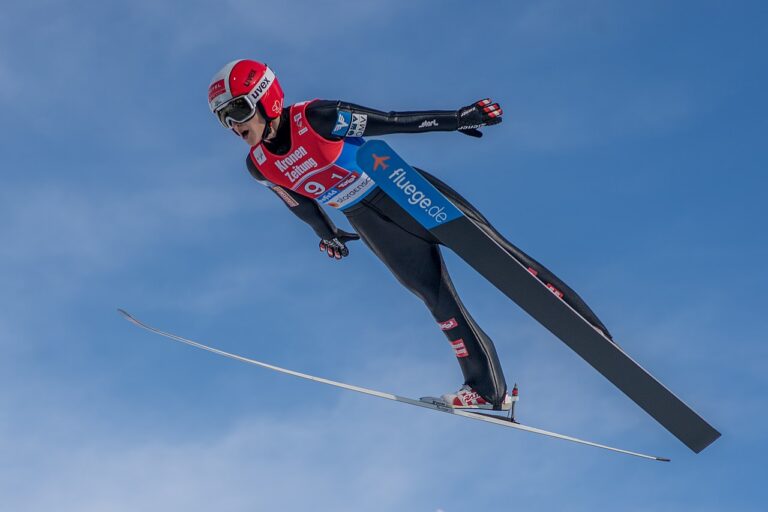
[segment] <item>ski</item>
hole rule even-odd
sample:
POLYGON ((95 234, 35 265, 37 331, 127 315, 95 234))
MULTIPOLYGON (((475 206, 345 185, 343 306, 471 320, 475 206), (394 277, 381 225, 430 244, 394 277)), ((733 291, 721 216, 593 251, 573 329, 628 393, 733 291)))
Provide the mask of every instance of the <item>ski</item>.
POLYGON ((596 443, 557 433, 544 430, 514 422, 504 417, 482 412, 476 412, 454 409, 438 400, 423 401, 327 379, 287 369, 228 352, 155 328, 139 320, 124 310, 118 309, 119 313, 126 319, 135 325, 148 331, 185 344, 228 358, 296 377, 368 395, 442 412, 469 419, 481 421, 501 426, 594 447, 641 458, 664 462, 670 462, 668 458, 653 456, 596 443))
POLYGON ((466 216, 419 173, 409 165, 383 141, 372 140, 366 142, 357 152, 357 163, 395 202, 496 287, 574 351, 693 451, 698 453, 718 438, 721 434, 630 357, 624 350, 598 330, 530 273, 528 269, 486 234, 473 220, 466 216))

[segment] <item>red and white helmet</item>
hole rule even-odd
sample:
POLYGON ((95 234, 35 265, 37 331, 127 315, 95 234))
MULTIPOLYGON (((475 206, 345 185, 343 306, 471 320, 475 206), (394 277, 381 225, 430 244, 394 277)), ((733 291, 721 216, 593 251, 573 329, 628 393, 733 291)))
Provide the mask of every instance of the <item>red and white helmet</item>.
POLYGON ((242 59, 230 62, 219 71, 213 78, 209 87, 208 94, 209 107, 225 127, 232 128, 232 123, 242 123, 252 118, 258 108, 261 113, 268 121, 279 117, 282 111, 284 100, 284 93, 274 73, 266 64, 251 60, 242 59))

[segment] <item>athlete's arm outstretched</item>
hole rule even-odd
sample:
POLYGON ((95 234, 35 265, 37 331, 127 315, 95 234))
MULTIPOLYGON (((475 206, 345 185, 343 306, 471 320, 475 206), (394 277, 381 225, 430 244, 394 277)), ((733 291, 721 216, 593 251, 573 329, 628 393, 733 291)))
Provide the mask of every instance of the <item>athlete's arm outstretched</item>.
POLYGON ((250 173, 258 182, 266 186, 276 194, 296 216, 310 226, 320 239, 319 249, 332 258, 339 259, 348 255, 349 251, 345 244, 349 241, 360 239, 357 234, 347 232, 336 227, 316 201, 290 190, 274 184, 265 179, 249 158, 247 160, 247 166, 250 173))
POLYGON ((456 110, 445 110, 402 112, 385 112, 354 104, 340 101, 317 100, 307 106, 306 113, 309 123, 316 132, 328 139, 337 139, 347 137, 377 136, 396 133, 416 133, 434 131, 456 131, 476 137, 483 136, 478 128, 500 123, 502 119, 502 109, 498 104, 487 98, 456 110))

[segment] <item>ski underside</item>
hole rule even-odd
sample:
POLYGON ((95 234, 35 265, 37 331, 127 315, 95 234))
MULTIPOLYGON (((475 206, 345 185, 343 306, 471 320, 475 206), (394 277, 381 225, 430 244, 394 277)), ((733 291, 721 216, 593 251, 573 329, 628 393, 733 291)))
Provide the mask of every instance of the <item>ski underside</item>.
POLYGON ((118 309, 119 313, 126 319, 137 326, 148 331, 185 344, 225 357, 303 379, 357 392, 364 394, 428 409, 447 413, 469 419, 481 421, 501 426, 594 447, 641 458, 665 462, 670 462, 668 458, 653 456, 609 446, 581 439, 520 424, 504 416, 481 412, 477 412, 452 408, 438 400, 426 401, 410 398, 327 379, 287 369, 228 352, 161 330, 144 323, 122 309, 118 309))
POLYGON ((482 230, 473 220, 465 215, 416 170, 409 165, 382 140, 369 140, 358 150, 357 159, 359 165, 395 202, 503 293, 574 351, 693 451, 698 453, 718 438, 721 434, 628 355, 621 347, 595 328, 568 304, 553 293, 522 264, 482 230))

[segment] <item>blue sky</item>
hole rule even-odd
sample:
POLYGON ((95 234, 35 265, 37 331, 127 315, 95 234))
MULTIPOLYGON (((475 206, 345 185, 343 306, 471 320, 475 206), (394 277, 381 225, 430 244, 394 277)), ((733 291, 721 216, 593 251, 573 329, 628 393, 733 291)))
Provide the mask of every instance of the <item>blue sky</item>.
POLYGON ((6 2, 0 21, 0 150, 3 160, 0 193, 0 496, 4 511, 392 510, 461 511, 506 507, 520 510, 763 511, 766 443, 766 213, 766 4, 759 2, 482 2, 274 2, 58 2, 31 0, 6 2), (489 95, 504 105, 506 121, 479 140, 448 133, 386 138, 411 163, 429 169, 466 195, 515 243, 557 272, 582 294, 633 356, 724 433, 722 439, 696 456, 453 255, 446 258, 464 302, 495 341, 509 381, 521 384, 520 419, 531 425, 674 459, 666 466, 467 421, 329 388, 229 361, 137 331, 114 312, 120 306, 161 328, 292 369, 409 396, 443 393, 460 385, 458 364, 427 312, 359 242, 341 264, 320 256, 314 234, 250 177, 243 166, 247 147, 220 127, 206 108, 207 81, 227 61, 245 56, 265 60, 277 71, 290 102, 318 97, 343 99, 387 110, 451 109, 489 95))

